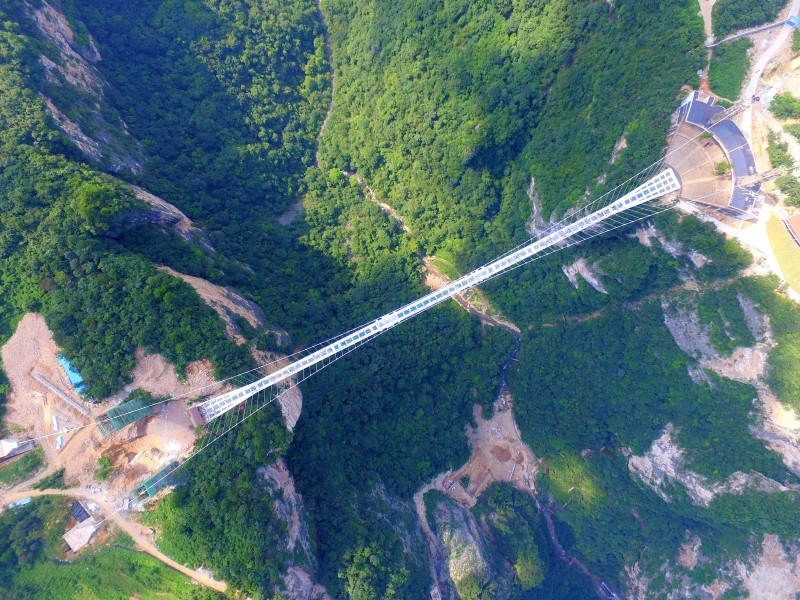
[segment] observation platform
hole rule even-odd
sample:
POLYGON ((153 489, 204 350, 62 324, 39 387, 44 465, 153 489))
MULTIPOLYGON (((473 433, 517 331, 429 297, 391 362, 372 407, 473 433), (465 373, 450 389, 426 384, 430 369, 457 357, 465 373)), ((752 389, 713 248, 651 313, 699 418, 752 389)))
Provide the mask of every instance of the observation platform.
POLYGON ((683 184, 682 197, 687 200, 715 208, 741 219, 756 219, 760 208, 757 192, 760 188, 760 184, 748 187, 737 184, 741 179, 757 174, 756 163, 749 143, 739 127, 729 118, 713 122, 725 109, 714 104, 714 97, 702 98, 699 91, 693 91, 684 101, 678 111, 676 128, 670 140, 666 163, 677 171, 683 184), (718 163, 730 163, 731 172, 719 176, 714 169, 718 163))

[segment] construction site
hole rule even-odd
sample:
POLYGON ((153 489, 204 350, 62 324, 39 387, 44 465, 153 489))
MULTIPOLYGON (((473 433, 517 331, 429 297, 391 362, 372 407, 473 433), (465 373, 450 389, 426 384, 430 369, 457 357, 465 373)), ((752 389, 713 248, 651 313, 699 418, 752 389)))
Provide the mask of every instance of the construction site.
POLYGON ((73 386, 51 334, 42 316, 31 312, 23 318, 14 334, 2 348, 2 360, 13 391, 8 395, 6 423, 13 436, 0 447, 10 460, 39 444, 44 451, 48 466, 35 477, 40 479, 63 468, 65 484, 89 490, 115 504, 130 503, 129 490, 189 453, 195 441, 195 426, 192 422, 188 403, 200 394, 168 402, 153 404, 153 398, 183 394, 215 384, 210 364, 203 362, 190 364, 184 381, 179 381, 172 367, 158 355, 145 356, 141 351, 137 352, 137 364, 131 375, 131 384, 103 403, 86 402, 73 386), (100 457, 109 459, 113 468, 107 481, 99 482, 94 479, 100 457))

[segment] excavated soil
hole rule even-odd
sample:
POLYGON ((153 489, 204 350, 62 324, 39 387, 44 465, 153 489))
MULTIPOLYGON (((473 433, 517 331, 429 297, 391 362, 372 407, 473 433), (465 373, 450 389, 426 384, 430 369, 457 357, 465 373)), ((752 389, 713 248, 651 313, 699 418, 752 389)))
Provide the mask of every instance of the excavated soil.
POLYGON ((425 510, 421 503, 422 495, 430 489, 436 489, 445 493, 458 503, 467 508, 474 506, 480 494, 494 482, 509 482, 521 489, 530 490, 538 467, 538 462, 530 449, 522 441, 511 410, 510 398, 507 394, 495 403, 494 414, 491 419, 483 419, 482 408, 476 404, 473 410, 473 416, 476 426, 466 425, 465 430, 472 452, 468 462, 455 472, 449 471, 441 474, 415 494, 415 500, 419 500, 418 510, 425 510), (469 481, 465 488, 462 484, 466 477, 469 481))
POLYGON ((212 364, 207 360, 193 362, 188 365, 185 374, 185 378, 181 381, 172 365, 160 354, 145 354, 142 349, 137 349, 135 353, 137 363, 131 373, 132 383, 125 387, 117 396, 121 396, 120 400, 134 389, 144 389, 156 397, 180 397, 188 399, 195 399, 215 392, 221 387, 215 380, 213 375, 214 369, 212 364))
MULTIPOLYGON (((44 376, 80 405, 86 406, 71 386, 64 371, 55 358, 59 350, 42 315, 37 313, 29 313, 20 321, 15 332, 3 347, 1 352, 3 367, 11 386, 6 405, 7 413, 5 420, 11 430, 32 438, 44 438, 40 440, 49 462, 54 461, 57 455, 54 419, 58 430, 88 424, 90 420, 75 410, 33 378, 37 374, 44 376)), ((72 434, 61 434, 68 446, 72 434)))
POLYGON ((30 312, 20 322, 15 332, 2 349, 3 366, 11 385, 11 392, 8 396, 6 421, 16 434, 37 438, 47 454, 48 466, 41 476, 65 467, 65 481, 74 485, 90 485, 105 493, 120 497, 127 494, 135 483, 161 468, 169 461, 186 455, 192 448, 195 437, 186 406, 187 399, 202 396, 219 388, 213 378, 213 369, 208 361, 192 363, 187 369, 185 379, 180 382, 173 367, 160 355, 145 355, 141 349, 136 351, 137 364, 131 374, 133 382, 107 401, 94 407, 83 402, 70 385, 63 370, 56 360, 57 347, 42 315, 30 312), (103 440, 93 423, 94 418, 119 402, 136 388, 144 389, 157 397, 184 396, 184 399, 157 405, 153 415, 103 440), (80 414, 33 378, 34 373, 43 375, 91 413, 89 417, 80 414), (92 481, 99 456, 110 457, 115 468, 110 481, 102 484, 92 481), (57 421, 59 434, 64 440, 63 449, 56 451, 56 434, 53 430, 53 416, 57 421), (76 431, 64 432, 65 427, 80 427, 76 431))

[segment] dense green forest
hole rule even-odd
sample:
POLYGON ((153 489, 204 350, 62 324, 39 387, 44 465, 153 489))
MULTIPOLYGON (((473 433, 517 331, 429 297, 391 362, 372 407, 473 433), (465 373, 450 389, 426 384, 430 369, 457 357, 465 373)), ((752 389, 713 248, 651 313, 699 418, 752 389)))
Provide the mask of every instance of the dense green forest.
POLYGON ((107 235, 121 215, 138 207, 131 191, 115 180, 70 159, 74 153, 52 126, 41 100, 30 87, 34 74, 28 69, 33 44, 11 20, 3 20, 0 32, 0 48, 5 59, 0 69, 0 165, 0 257, 0 339, 6 339, 20 315, 28 310, 42 311, 53 330, 57 341, 87 379, 90 396, 101 398, 117 390, 134 364, 133 350, 138 345, 152 352, 160 352, 180 368, 195 359, 210 357, 223 374, 249 364, 247 355, 228 341, 216 316, 185 284, 156 270, 149 261, 126 252, 107 235))
MULTIPOLYGON (((322 3, 330 35, 336 86, 331 117, 315 148, 332 91, 322 18, 312 0, 146 0, 137 3, 66 0, 57 3, 75 32, 73 47, 88 56, 93 43, 102 59, 91 63, 104 82, 102 97, 87 96, 43 68, 38 55, 61 59, 16 1, 0 17, 0 340, 6 340, 24 311, 40 310, 98 399, 121 387, 138 346, 162 354, 179 369, 196 358, 210 358, 222 375, 253 364, 247 347, 232 344, 216 316, 189 287, 154 267, 158 263, 238 289, 291 335, 280 344, 249 327, 241 330, 258 347, 291 350, 327 338, 423 294, 420 257, 441 253, 461 272, 527 239, 532 200, 545 221, 615 185, 659 158, 682 85, 695 85, 704 56, 702 26, 695 0, 593 2, 490 0, 436 2, 327 0, 322 3), (41 93, 90 134, 114 134, 126 153, 141 155, 141 171, 82 156, 49 118, 41 93), (125 183, 138 184, 179 207, 203 229, 215 251, 204 250, 155 225, 129 218, 145 209, 125 183), (342 172, 356 172, 402 216, 409 233, 367 197, 357 179, 342 172), (278 218, 299 201, 303 210, 295 220, 278 218)), ((717 484, 736 471, 756 471, 781 482, 797 483, 777 455, 752 436, 754 387, 720 378, 679 349, 664 323, 664 313, 691 305, 719 355, 756 342, 738 297, 746 297, 769 317, 775 340, 767 382, 782 400, 800 406, 795 368, 800 348, 800 319, 796 306, 776 295, 774 279, 737 279, 751 256, 706 223, 670 212, 653 220, 663 238, 646 247, 622 231, 533 263, 483 287, 493 303, 522 330, 520 353, 507 374, 522 437, 545 463, 537 483, 541 502, 555 502, 555 529, 566 550, 619 590, 624 567, 638 560, 651 570, 675 554, 687 530, 703 535, 704 553, 719 558, 742 556, 761 532, 797 537, 795 493, 723 495, 700 509, 680 486, 666 485, 669 503, 630 475, 625 454, 643 454, 671 422, 689 468, 717 484), (581 258, 595 270, 607 293, 567 281, 561 267, 581 258), (709 260, 698 269, 689 258, 691 249, 709 260)), ((186 483, 147 514, 163 549, 178 560, 207 567, 249 596, 271 597, 289 565, 305 566, 336 598, 428 598, 431 581, 425 545, 409 498, 437 473, 462 465, 470 453, 464 431, 476 402, 489 412, 514 341, 503 329, 486 327, 450 302, 387 334, 303 384, 304 409, 293 435, 285 432, 279 411, 272 406, 186 465, 186 483), (284 454, 307 509, 311 553, 285 550, 287 531, 259 470, 284 454)), ((494 485, 475 508, 496 548, 498 564, 514 564, 514 590, 523 598, 580 598, 592 593, 587 578, 560 558, 531 497, 494 485)), ((0 553, 19 582, 56 586, 46 568, 19 548, 0 553)), ((741 3, 720 1, 716 10, 741 17, 731 28, 745 25, 741 3)), ((40 528, 25 512, 24 527, 40 528)))
POLYGON ((725 99, 735 101, 741 93, 745 77, 750 67, 750 51, 753 45, 752 41, 746 37, 732 43, 720 46, 713 51, 713 55, 710 62, 708 76, 712 91, 725 99))
POLYGON ((787 5, 787 0, 718 0, 715 4, 712 12, 713 18, 714 32, 716 36, 723 37, 735 31, 773 22, 777 19, 778 13, 787 5))
POLYGON ((327 4, 337 86, 333 112, 320 144, 320 165, 360 172, 384 200, 402 213, 422 249, 431 255, 444 247, 467 266, 494 255, 527 237, 523 226, 531 210, 526 193, 533 173, 547 217, 553 209, 568 207, 599 186, 596 179, 605 173, 609 186, 638 171, 655 158, 661 149, 674 94, 701 64, 702 27, 693 2, 621 2, 614 9, 608 3, 534 2, 523 5, 513 2, 453 2, 443 5, 335 0, 327 4), (609 164, 613 146, 624 133, 629 147, 614 165, 609 164))

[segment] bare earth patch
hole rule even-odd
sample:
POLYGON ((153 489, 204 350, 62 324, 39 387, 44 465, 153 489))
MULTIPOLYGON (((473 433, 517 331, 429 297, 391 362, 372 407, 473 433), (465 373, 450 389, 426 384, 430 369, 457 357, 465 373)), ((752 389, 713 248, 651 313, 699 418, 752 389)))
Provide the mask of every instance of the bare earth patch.
POLYGON ((699 555, 701 544, 701 538, 696 535, 692 535, 689 539, 682 544, 679 551, 678 564, 690 570, 694 569, 697 565, 699 559, 699 555))
POLYGON ((800 592, 800 556, 789 558, 776 535, 765 535, 762 547, 762 552, 755 567, 746 573, 743 583, 748 592, 750 598, 757 598, 761 600, 794 600, 800 592))
POLYGON ((131 373, 132 383, 125 388, 121 393, 126 394, 135 389, 143 389, 158 397, 175 397, 180 396, 189 399, 196 399, 211 392, 218 385, 213 376, 213 367, 209 361, 196 361, 189 364, 185 373, 185 378, 181 381, 178 377, 173 366, 160 354, 145 354, 142 349, 137 349, 135 355, 137 363, 131 373))
MULTIPOLYGON (((59 350, 42 315, 37 313, 29 313, 22 318, 15 332, 1 349, 3 367, 11 385, 11 392, 8 396, 6 422, 11 425, 12 430, 24 431, 26 435, 36 439, 48 436, 40 440, 49 462, 53 462, 57 455, 55 434, 62 432, 65 427, 74 427, 87 424, 89 420, 68 405, 33 377, 37 374, 42 375, 55 384, 61 391, 80 404, 84 404, 69 382, 56 357, 59 350)), ((75 434, 63 433, 63 437, 66 443, 62 453, 68 449, 70 437, 75 434)))
POLYGON ((187 399, 200 397, 219 388, 213 377, 213 370, 208 360, 189 364, 183 381, 179 380, 174 368, 160 355, 145 355, 141 349, 136 352, 137 364, 131 374, 132 383, 105 402, 95 406, 84 403, 71 386, 55 357, 59 350, 42 315, 30 312, 20 322, 15 332, 2 349, 3 365, 12 387, 8 397, 6 422, 21 435, 37 438, 47 454, 48 466, 40 477, 65 467, 65 479, 69 484, 89 485, 112 500, 124 497, 137 482, 161 468, 170 461, 186 455, 191 451, 195 437, 186 406, 187 399), (133 390, 139 387, 158 397, 184 396, 183 399, 157 405, 152 415, 105 439, 100 434, 93 421, 96 417, 119 403, 133 390), (36 374, 44 376, 63 392, 89 411, 89 417, 80 414, 34 378, 36 374), (110 458, 115 468, 110 481, 101 484, 92 480, 100 455, 110 458), (58 435, 64 440, 63 448, 56 450, 56 442, 58 435))

